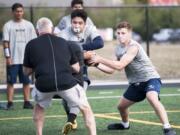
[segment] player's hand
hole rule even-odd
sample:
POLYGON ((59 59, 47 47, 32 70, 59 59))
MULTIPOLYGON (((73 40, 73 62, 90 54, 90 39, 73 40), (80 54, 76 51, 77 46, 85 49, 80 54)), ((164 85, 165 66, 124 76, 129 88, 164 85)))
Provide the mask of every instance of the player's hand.
POLYGON ((87 60, 85 60, 85 65, 90 66, 96 66, 94 67, 98 66, 99 63, 95 63, 91 61, 91 59, 87 60))
POLYGON ((8 66, 12 65, 12 59, 10 58, 6 58, 6 65, 8 66))
POLYGON ((84 54, 84 58, 85 60, 89 60, 92 59, 92 58, 96 53, 92 51, 85 51, 84 54))
POLYGON ((101 56, 100 56, 96 54, 94 55, 93 56, 89 61, 88 59, 88 63, 92 66, 97 66, 101 61, 101 56))

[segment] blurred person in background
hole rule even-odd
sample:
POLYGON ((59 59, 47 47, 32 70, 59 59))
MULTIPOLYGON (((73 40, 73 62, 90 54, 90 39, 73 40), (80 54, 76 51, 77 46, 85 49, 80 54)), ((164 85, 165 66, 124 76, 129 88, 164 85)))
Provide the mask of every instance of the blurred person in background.
MULTIPOLYGON (((68 15, 63 17, 62 18, 59 22, 57 26, 60 30, 62 30, 66 28, 71 26, 71 14, 68 15)), ((84 9, 83 2, 83 0, 72 0, 71 3, 71 11, 73 12, 75 10, 79 10, 80 8, 80 10, 84 9)), ((94 25, 92 21, 88 16, 87 19, 86 24, 89 25, 94 25)))
POLYGON ((113 123, 108 125, 108 130, 126 130, 130 128, 129 119, 129 113, 128 108, 134 104, 142 101, 146 98, 156 113, 156 114, 160 120, 163 126, 163 129, 164 135, 176 135, 176 132, 174 131, 169 123, 168 117, 166 111, 164 107, 160 101, 159 94, 160 94, 161 82, 160 76, 140 44, 132 39, 132 27, 128 22, 124 21, 125 22, 120 22, 117 26, 116 31, 116 35, 119 42, 119 44, 116 48, 116 54, 117 60, 110 60, 102 57, 98 55, 94 55, 90 61, 89 63, 98 65, 96 67, 100 70, 106 73, 110 73, 111 74, 116 70, 120 71, 124 69, 128 80, 129 82, 129 86, 128 88, 123 95, 119 102, 118 109, 120 113, 122 120, 121 122, 117 123, 113 123))
POLYGON ((24 84, 23 85, 24 103, 23 109, 32 109, 33 107, 29 100, 30 96, 30 81, 28 77, 29 76, 24 75, 22 67, 24 55, 24 52, 26 44, 32 39, 36 37, 36 33, 32 23, 24 19, 23 18, 24 13, 24 9, 23 5, 19 3, 16 3, 12 5, 12 11, 13 19, 8 21, 4 26, 3 29, 3 39, 4 53, 6 61, 7 75, 7 101, 8 99, 7 108, 8 110, 14 108, 13 102, 14 92, 14 85, 17 81, 17 77, 19 77, 19 82, 24 84))

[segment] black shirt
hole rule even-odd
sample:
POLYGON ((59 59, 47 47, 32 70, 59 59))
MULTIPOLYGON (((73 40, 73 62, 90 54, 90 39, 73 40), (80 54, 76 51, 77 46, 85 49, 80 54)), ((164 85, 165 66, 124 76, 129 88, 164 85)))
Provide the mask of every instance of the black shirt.
POLYGON ((72 41, 69 41, 69 45, 71 49, 71 51, 72 49, 75 55, 76 58, 77 56, 77 59, 80 65, 80 72, 79 73, 73 72, 72 73, 73 75, 76 79, 78 83, 82 86, 83 86, 84 78, 83 80, 83 75, 84 61, 83 51, 77 43, 72 41))
POLYGON ((36 80, 35 85, 38 90, 42 92, 49 92, 63 90, 69 89, 77 84, 77 82, 73 76, 72 75, 72 70, 71 65, 76 63, 77 62, 78 62, 77 58, 71 49, 69 44, 70 43, 65 40, 59 37, 49 34, 45 34, 43 35, 30 41, 27 45, 25 50, 24 59, 24 66, 27 67, 32 68, 35 73, 35 78, 36 80))

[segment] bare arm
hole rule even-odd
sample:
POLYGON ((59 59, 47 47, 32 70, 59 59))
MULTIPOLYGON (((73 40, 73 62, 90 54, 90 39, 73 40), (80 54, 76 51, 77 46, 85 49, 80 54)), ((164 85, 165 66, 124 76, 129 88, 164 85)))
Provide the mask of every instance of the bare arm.
POLYGON ((33 73, 33 69, 28 67, 24 67, 23 65, 23 70, 24 74, 29 76, 30 75, 33 73))
POLYGON ((112 60, 107 59, 97 55, 91 60, 96 63, 101 63, 111 68, 117 70, 121 70, 125 68, 123 67, 125 67, 133 60, 136 55, 138 51, 138 47, 137 46, 133 46, 129 48, 126 54, 123 55, 120 61, 112 60))
POLYGON ((9 41, 3 41, 3 47, 5 48, 9 48, 9 41))
POLYGON ((77 73, 81 72, 80 71, 80 66, 78 61, 77 63, 76 63, 72 65, 71 66, 73 70, 77 73))
POLYGON ((95 67, 105 73, 109 74, 113 74, 115 70, 101 63, 99 63, 98 66, 95 67))

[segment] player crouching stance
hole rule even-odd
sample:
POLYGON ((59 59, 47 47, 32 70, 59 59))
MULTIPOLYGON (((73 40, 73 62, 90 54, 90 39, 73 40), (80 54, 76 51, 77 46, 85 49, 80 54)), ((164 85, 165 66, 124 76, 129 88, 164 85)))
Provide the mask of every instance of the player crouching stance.
POLYGON ((127 90, 125 92, 119 103, 118 107, 122 120, 123 121, 119 123, 115 123, 108 125, 108 129, 111 130, 121 130, 128 129, 130 128, 129 121, 128 109, 129 107, 137 102, 143 101, 146 98, 150 104, 153 108, 160 120, 163 126, 164 135, 176 135, 176 133, 171 127, 169 123, 168 117, 164 107, 159 100, 159 95, 161 86, 161 82, 159 74, 157 72, 143 49, 140 44, 133 40, 132 40, 131 36, 132 32, 132 28, 130 24, 127 22, 122 22, 118 24, 116 31, 117 38, 119 42, 119 44, 116 49, 116 54, 117 60, 109 60, 98 55, 95 55, 89 63, 94 64, 98 64, 97 68, 107 73, 113 73, 114 70, 120 70, 125 69, 125 72, 129 82, 129 86, 127 90))

